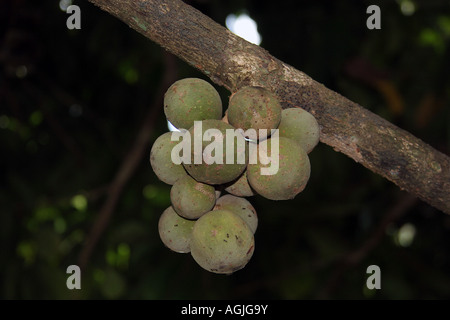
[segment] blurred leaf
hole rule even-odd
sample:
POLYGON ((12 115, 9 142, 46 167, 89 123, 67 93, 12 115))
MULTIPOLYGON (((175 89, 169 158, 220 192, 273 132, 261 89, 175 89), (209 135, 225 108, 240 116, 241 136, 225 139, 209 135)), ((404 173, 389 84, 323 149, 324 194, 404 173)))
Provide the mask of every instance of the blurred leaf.
POLYGON ((315 278, 314 273, 304 272, 298 272, 298 273, 287 279, 280 284, 282 291, 282 298, 290 300, 304 299, 309 297, 311 293, 318 284, 315 278))
POLYGON ((105 272, 105 276, 100 287, 102 293, 105 298, 110 299, 117 299, 121 297, 124 293, 126 289, 126 283, 122 276, 116 270, 109 268, 105 272))
POLYGON ((35 261, 36 253, 36 245, 28 241, 23 241, 18 244, 17 249, 17 253, 20 257, 24 259, 25 265, 30 265, 35 261))
POLYGON ((55 207, 39 207, 41 208, 37 208, 35 212, 35 219, 39 222, 43 222, 47 221, 54 220, 59 216, 59 212, 57 208, 55 207))
POLYGON ((446 37, 450 37, 450 16, 440 16, 437 18, 437 22, 439 26, 443 32, 446 37))
POLYGON ((123 242, 130 243, 138 241, 144 238, 148 234, 150 227, 141 222, 133 220, 129 220, 118 226, 113 230, 109 240, 113 243, 119 243, 123 242))
POLYGON ((86 210, 88 202, 85 196, 81 194, 77 194, 79 195, 75 195, 71 200, 71 203, 73 207, 79 211, 83 211, 86 210))
POLYGON ((35 111, 30 115, 29 120, 30 124, 35 127, 42 123, 43 118, 43 115, 41 111, 35 111))
POLYGON ((419 35, 419 43, 424 46, 428 46, 433 47, 435 51, 439 54, 443 53, 445 49, 445 44, 444 40, 440 34, 437 31, 430 28, 424 28, 419 35))

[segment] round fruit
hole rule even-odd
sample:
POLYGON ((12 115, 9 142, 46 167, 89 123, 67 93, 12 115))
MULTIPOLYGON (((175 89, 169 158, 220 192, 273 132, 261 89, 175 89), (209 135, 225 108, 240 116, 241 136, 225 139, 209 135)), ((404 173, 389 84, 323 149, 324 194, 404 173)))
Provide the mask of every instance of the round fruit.
POLYGON ((174 82, 169 88, 165 94, 164 99, 164 111, 167 118, 176 128, 181 129, 181 128, 188 129, 197 121, 208 119, 222 119, 222 101, 216 89, 210 84, 204 80, 196 78, 187 78, 174 82))
POLYGON ((227 210, 232 212, 237 215, 245 221, 254 235, 256 231, 258 223, 258 219, 256 211, 249 201, 241 197, 230 195, 224 195, 217 200, 215 205, 214 210, 227 210))
POLYGON ((216 200, 216 193, 214 187, 200 182, 198 182, 191 177, 187 175, 186 176, 178 180, 171 188, 170 196, 172 205, 176 212, 181 216, 188 219, 196 219, 212 209, 216 200))
MULTIPOLYGON (((259 157, 256 164, 249 163, 247 170, 248 181, 252 188, 259 194, 266 198, 273 200, 285 200, 292 199, 305 188, 310 175, 310 164, 308 156, 302 147, 296 141, 283 137, 273 137, 259 144, 251 153, 258 152, 259 157), (263 174, 264 170, 268 170, 265 175, 263 174), (277 148, 279 154, 277 155, 277 148)), ((251 154, 250 159, 255 158, 256 154, 251 154)))
POLYGON ((162 135, 156 139, 151 149, 150 156, 150 163, 154 172, 160 180, 168 184, 173 185, 180 177, 188 176, 182 164, 174 164, 171 158, 171 154, 173 147, 179 143, 178 141, 171 141, 171 132, 167 132, 162 135))
POLYGON ((186 219, 180 216, 176 213, 171 206, 164 211, 160 217, 158 225, 158 229, 160 237, 165 246, 166 246, 173 251, 180 253, 186 253, 190 252, 190 244, 192 233, 193 228, 195 221, 186 219))
POLYGON ((247 171, 243 171, 245 172, 236 180, 227 185, 226 189, 224 190, 231 194, 240 197, 249 197, 254 195, 254 193, 250 186, 248 182, 247 175, 247 171))
POLYGON ((279 136, 293 139, 301 145, 307 153, 310 153, 318 143, 320 132, 319 125, 314 116, 310 113, 300 108, 290 108, 282 111, 282 117, 278 128, 279 130, 279 136))
POLYGON ((230 211, 224 210, 215 210, 207 213, 197 220, 193 229, 191 244, 191 253, 195 261, 203 268, 214 273, 225 274, 230 274, 244 267, 253 255, 255 243, 253 234, 245 221, 235 214, 230 211))
POLYGON ((191 164, 183 163, 186 170, 190 175, 198 181, 209 184, 223 184, 234 180, 239 177, 246 168, 248 158, 247 143, 237 130, 229 124, 219 120, 204 120, 194 125, 189 131, 191 138, 191 164), (204 133, 209 133, 212 135, 207 139, 202 139, 209 135, 204 133))
POLYGON ((251 134, 250 131, 246 134, 246 137, 252 140, 263 139, 271 135, 271 129, 276 129, 280 123, 282 108, 276 96, 265 88, 259 87, 244 87, 231 96, 228 109, 228 120, 230 124, 237 128, 241 128, 245 131, 249 129, 256 129, 256 136, 251 134), (261 129, 266 129, 266 132, 258 131, 261 129))

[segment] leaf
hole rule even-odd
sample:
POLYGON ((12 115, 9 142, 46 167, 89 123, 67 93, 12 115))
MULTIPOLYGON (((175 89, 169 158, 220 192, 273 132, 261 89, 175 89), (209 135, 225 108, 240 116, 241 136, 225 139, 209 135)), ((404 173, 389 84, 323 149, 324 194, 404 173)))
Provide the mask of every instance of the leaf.
POLYGON ((126 287, 126 283, 122 275, 113 269, 107 269, 105 272, 105 276, 100 288, 103 295, 105 297, 108 299, 117 299, 125 293, 126 287))

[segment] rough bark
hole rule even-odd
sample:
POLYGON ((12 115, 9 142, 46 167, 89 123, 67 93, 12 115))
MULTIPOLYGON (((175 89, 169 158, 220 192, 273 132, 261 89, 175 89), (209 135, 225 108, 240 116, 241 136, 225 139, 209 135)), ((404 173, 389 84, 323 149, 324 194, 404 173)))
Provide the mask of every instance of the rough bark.
POLYGON ((134 29, 165 48, 205 74, 214 82, 233 92, 246 85, 257 85, 266 87, 276 93, 282 102, 284 108, 301 107, 313 114, 317 119, 321 128, 320 140, 376 173, 384 177, 433 206, 450 214, 450 158, 412 135, 315 81, 302 72, 270 55, 267 51, 242 39, 200 12, 178 0, 88 0, 120 19, 134 29))

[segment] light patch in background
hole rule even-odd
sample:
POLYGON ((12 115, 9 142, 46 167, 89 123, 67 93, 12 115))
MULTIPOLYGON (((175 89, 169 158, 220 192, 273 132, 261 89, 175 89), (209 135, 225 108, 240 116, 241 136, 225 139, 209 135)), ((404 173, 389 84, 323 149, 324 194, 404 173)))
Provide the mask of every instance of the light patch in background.
POLYGON ((397 231, 395 239, 396 244, 403 247, 409 247, 412 243, 415 237, 416 233, 416 229, 414 225, 410 223, 406 223, 397 231))
POLYGON ((261 36, 257 30, 257 25, 255 21, 246 14, 242 14, 238 15, 231 14, 226 17, 226 25, 229 30, 237 35, 254 44, 259 45, 261 42, 261 36))
POLYGON ((88 204, 87 198, 83 195, 81 194, 79 194, 72 197, 71 202, 72 206, 76 209, 80 211, 82 211, 86 209, 88 204))
POLYGON ((16 74, 17 78, 22 79, 26 77, 28 73, 28 70, 26 66, 24 65, 22 65, 16 68, 16 74))
POLYGON ((72 5, 72 0, 60 0, 59 3, 59 7, 62 11, 67 12, 67 8, 71 5, 72 5))
POLYGON ((410 16, 414 14, 416 10, 416 7, 414 2, 410 0, 400 0, 399 3, 402 14, 406 16, 410 16))
POLYGON ((179 130, 174 126, 173 125, 170 121, 167 121, 169 131, 173 132, 174 131, 181 131, 179 130))

